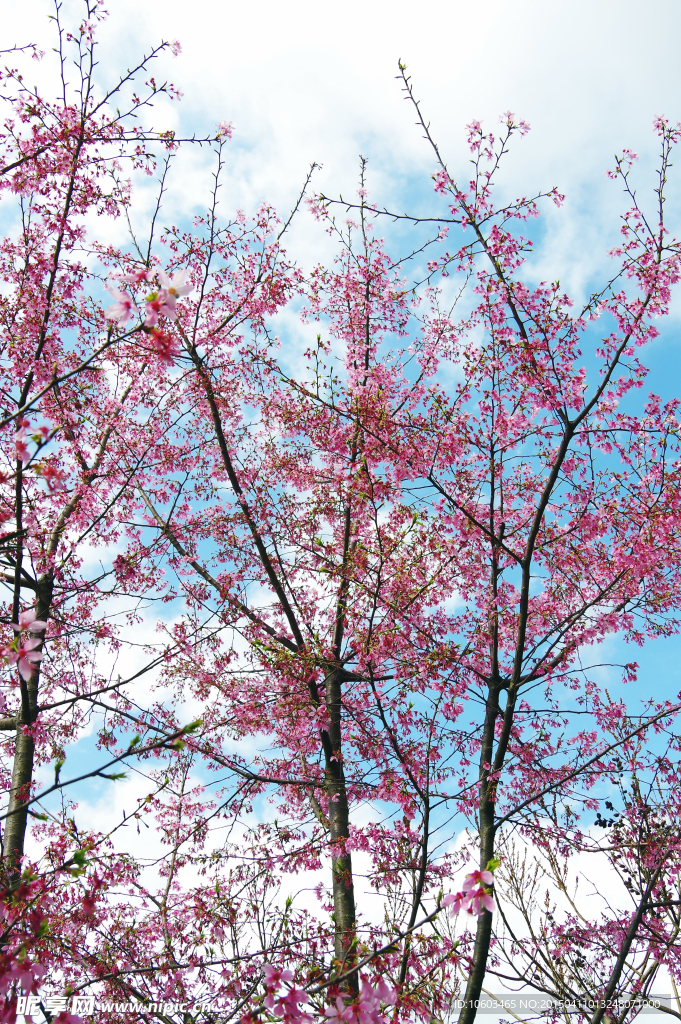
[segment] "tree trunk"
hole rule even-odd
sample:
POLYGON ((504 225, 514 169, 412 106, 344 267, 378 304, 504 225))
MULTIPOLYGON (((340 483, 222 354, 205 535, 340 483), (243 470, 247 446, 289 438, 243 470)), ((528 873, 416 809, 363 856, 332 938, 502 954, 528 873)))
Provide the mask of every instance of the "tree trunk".
MULTIPOLYGON (((345 851, 345 843, 349 836, 349 809, 342 760, 341 719, 341 678, 338 670, 332 670, 326 680, 325 698, 330 721, 328 733, 328 745, 324 743, 326 764, 326 790, 329 801, 328 817, 331 842, 336 849, 342 851, 332 857, 332 874, 335 934, 334 947, 337 971, 342 974, 353 967, 355 956, 356 932, 356 914, 351 855, 345 851)), ((358 977, 354 974, 340 986, 353 997, 358 992, 358 977)))
MULTIPOLYGON (((498 713, 499 685, 489 685, 487 706, 480 757, 479 806, 480 870, 484 870, 494 855, 495 830, 495 783, 489 781, 490 767, 493 760, 495 729, 498 713)), ((465 1001, 460 1014, 458 1024, 472 1024, 477 1014, 478 1004, 484 982, 491 938, 493 914, 485 908, 478 918, 472 964, 466 988, 465 1001)))
MULTIPOLYGON (((39 664, 36 664, 26 685, 26 699, 22 700, 17 722, 13 768, 8 810, 3 839, 3 858, 10 878, 16 878, 20 870, 20 863, 23 856, 28 813, 26 802, 29 798, 33 776, 35 744, 32 736, 25 733, 22 727, 34 725, 38 712, 38 696, 40 672, 39 664)), ((49 614, 53 591, 53 575, 49 573, 39 579, 37 587, 36 612, 38 619, 45 620, 49 614)), ((44 633, 36 634, 42 639, 44 633)))

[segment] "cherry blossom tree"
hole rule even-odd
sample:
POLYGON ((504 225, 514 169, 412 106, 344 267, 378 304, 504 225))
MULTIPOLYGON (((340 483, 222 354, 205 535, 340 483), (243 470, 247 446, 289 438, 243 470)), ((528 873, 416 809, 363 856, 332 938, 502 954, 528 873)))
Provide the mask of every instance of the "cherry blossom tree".
POLYGON ((51 930, 47 908, 62 899, 53 891, 61 873, 72 877, 81 869, 82 851, 76 837, 75 862, 60 838, 52 852, 57 861, 40 881, 29 868, 19 877, 28 816, 45 818, 30 807, 35 768, 56 760, 55 787, 66 743, 85 725, 87 712, 77 698, 91 689, 96 646, 114 635, 106 615, 94 610, 115 593, 109 571, 83 571, 85 554, 115 541, 116 527, 109 513, 125 493, 126 480, 120 469, 124 414, 136 402, 139 362, 132 377, 125 336, 114 339, 99 303, 88 292, 98 279, 91 266, 94 241, 85 229, 88 217, 113 220, 126 212, 130 191, 121 177, 125 165, 148 172, 154 164, 147 147, 154 142, 172 148, 173 136, 140 130, 135 119, 158 94, 174 94, 173 86, 149 81, 138 96, 132 86, 168 44, 162 43, 106 93, 96 92, 93 32, 103 16, 99 3, 87 4, 83 22, 72 35, 61 25, 59 6, 55 15, 59 62, 59 90, 54 101, 27 86, 24 76, 10 66, 1 77, 7 116, 3 127, 0 181, 6 217, 16 228, 2 245, 3 468, 0 518, 4 529, 0 550, 2 578, 11 595, 2 656, 10 672, 3 687, 1 728, 7 741, 2 771, 9 802, 4 815, 3 855, 9 898, 4 919, 8 926, 4 947, 9 981, 43 977, 47 968, 28 956, 34 938, 51 930), (44 662, 44 635, 49 620, 49 658, 44 662))
MULTIPOLYGON (((629 180, 634 156, 626 151, 611 176, 622 181, 631 206, 623 217, 622 242, 611 255, 620 262, 615 274, 575 317, 557 285, 530 288, 517 277, 532 243, 508 230, 510 225, 537 215, 537 199, 493 205, 493 182, 512 135, 527 129, 507 114, 499 143, 474 122, 468 134, 475 174, 465 191, 454 182, 426 125, 402 67, 403 82, 438 162, 436 189, 447 201, 450 215, 423 219, 441 224, 440 241, 449 230, 469 230, 473 240, 430 261, 430 275, 470 274, 481 303, 457 323, 438 309, 429 326, 439 346, 424 352, 433 359, 454 349, 463 361, 464 379, 453 395, 438 394, 431 404, 430 448, 419 430, 419 448, 408 461, 417 480, 428 480, 441 514, 466 557, 458 565, 469 601, 449 627, 460 641, 457 656, 469 696, 473 685, 486 711, 475 740, 479 774, 477 786, 462 772, 458 788, 478 835, 481 871, 494 858, 501 828, 515 826, 533 840, 566 842, 575 827, 573 801, 593 808, 587 791, 603 778, 618 780, 624 749, 632 772, 641 764, 631 752, 648 726, 668 725, 679 706, 661 702, 640 719, 599 693, 580 662, 583 649, 615 631, 636 642, 676 630, 675 604, 677 559, 672 521, 678 468, 676 400, 664 404, 652 395, 638 418, 626 407, 633 390, 641 387, 647 373, 637 358, 638 348, 658 332, 652 320, 667 310, 671 285, 678 281, 678 247, 664 227, 665 188, 671 149, 678 140, 678 128, 658 120, 661 155, 654 219, 641 210, 629 180), (568 714, 561 711, 560 688, 566 685, 577 694, 578 714, 591 710, 594 722, 570 735, 568 714), (600 320, 607 330, 595 344, 591 379, 582 347, 600 320), (666 483, 670 483, 662 532, 655 537, 653 525, 666 483), (459 341, 477 327, 483 327, 489 343, 459 341), (541 694, 537 711, 522 691, 541 694), (618 740, 608 744, 607 731, 617 727, 618 740), (565 807, 563 821, 556 819, 556 805, 565 807), (547 820, 546 796, 555 804, 547 820)), ((492 914, 478 916, 475 947, 468 974, 464 1020, 474 1018, 492 940, 492 914)), ((623 964, 617 960, 605 992, 618 983, 623 964)), ((363 197, 355 210, 379 214, 363 197)), ((649 890, 640 907, 648 910, 649 890)), ((547 198, 562 201, 555 189, 547 198)), ((638 908, 632 921, 642 925, 638 908)), ((653 871, 652 888, 661 881, 653 871)))
MULTIPOLYGON (((335 262, 303 270, 284 249, 290 219, 304 216, 313 167, 287 220, 269 207, 221 219, 220 179, 229 150, 226 124, 212 138, 216 173, 206 212, 190 225, 162 205, 179 138, 129 126, 167 86, 154 83, 114 110, 165 43, 105 94, 97 91, 95 34, 102 11, 88 2, 85 21, 71 37, 58 22, 62 94, 54 103, 29 90, 17 71, 3 79, 14 112, 4 128, 3 193, 19 209, 18 229, 3 242, 3 576, 7 588, 3 729, 7 734, 2 983, 9 1021, 19 998, 57 988, 69 997, 96 993, 104 1018, 333 1020, 444 1019, 461 987, 463 1024, 474 1019, 487 974, 600 1008, 581 1015, 597 1024, 622 993, 649 994, 663 962, 674 978, 678 968, 678 842, 673 826, 679 704, 662 697, 641 707, 609 698, 588 659, 609 636, 636 643, 678 631, 679 556, 679 402, 639 396, 647 373, 640 359, 679 277, 680 250, 663 223, 667 174, 680 129, 658 120, 661 151, 655 209, 649 215, 630 184, 633 155, 625 152, 612 173, 629 197, 611 276, 580 308, 554 283, 533 284, 525 225, 560 193, 496 201, 497 176, 511 141, 528 127, 506 114, 499 139, 471 125, 472 180, 458 185, 421 118, 436 161, 434 213, 424 218, 382 209, 370 200, 364 161, 356 203, 311 196, 308 209, 338 245, 335 262), (588 850, 617 867, 631 905, 606 909, 597 927, 572 896, 559 912, 537 904, 540 876, 566 894, 576 859, 588 850), (103 833, 82 817, 72 796, 85 778, 119 779, 128 768, 145 781, 132 809, 103 833), (129 172, 158 174, 158 199, 144 235, 138 226, 129 172), (415 244, 399 257, 377 231, 382 216, 405 220, 415 244), (95 724, 97 760, 74 769, 66 749, 95 724), (114 660, 129 644, 147 649, 144 667, 121 679, 114 660), (147 858, 119 839, 131 823, 157 843, 147 858), (277 316, 284 308, 301 312, 300 334, 277 336, 277 316), (130 243, 116 246, 101 224, 126 222, 130 243), (158 608, 156 637, 143 630, 143 611, 158 608), (619 816, 603 820, 598 808, 615 798, 619 816), (76 55, 76 88, 68 84, 68 49, 76 55), (148 152, 151 140, 167 149, 159 163, 148 152), (40 770, 55 761, 54 784, 40 770), (531 872, 525 847, 541 859, 531 872)), ((625 681, 637 678, 633 661, 620 668, 625 681)), ((403 85, 421 117, 404 67, 403 85)))

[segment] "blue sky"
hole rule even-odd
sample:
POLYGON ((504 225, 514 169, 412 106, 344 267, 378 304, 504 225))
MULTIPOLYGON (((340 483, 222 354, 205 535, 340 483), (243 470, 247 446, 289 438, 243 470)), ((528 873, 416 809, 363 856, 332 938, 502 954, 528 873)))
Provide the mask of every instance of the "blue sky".
MULTIPOLYGON (((314 160, 324 165, 319 187, 346 191, 354 184, 358 151, 370 157, 393 196, 412 174, 430 170, 432 161, 394 79, 398 57, 407 63, 438 138, 458 169, 466 159, 460 129, 475 116, 490 121, 509 108, 529 121, 534 129, 508 173, 524 189, 556 183, 569 193, 577 212, 592 194, 602 193, 602 172, 616 149, 626 145, 643 153, 650 149, 649 125, 658 112, 681 118, 681 91, 676 50, 681 24, 681 10, 675 0, 540 0, 424 0, 418 5, 401 0, 348 0, 341 6, 309 0, 263 0, 256 4, 218 0, 198 0, 190 5, 179 0, 112 0, 101 65, 105 73, 162 37, 181 40, 184 54, 164 67, 186 95, 174 113, 183 129, 200 131, 225 118, 234 122, 236 133, 233 190, 235 202, 264 197, 278 204, 292 197, 308 165, 314 160)), ((5 39, 35 40, 50 49, 47 0, 4 0, 5 39)), ((64 10, 79 8, 78 0, 65 0, 64 10)))

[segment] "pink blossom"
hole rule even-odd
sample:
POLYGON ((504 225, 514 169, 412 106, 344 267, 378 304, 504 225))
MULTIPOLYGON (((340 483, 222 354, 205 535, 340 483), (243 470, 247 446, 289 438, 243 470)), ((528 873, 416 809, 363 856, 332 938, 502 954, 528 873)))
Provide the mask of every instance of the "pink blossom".
POLYGON ((362 978, 361 991, 359 996, 353 1003, 347 1004, 339 995, 332 1006, 325 1009, 324 1013, 329 1021, 344 1022, 348 1024, 379 1024, 383 1019, 381 1012, 381 1004, 395 1005, 397 1001, 397 993, 381 978, 373 987, 366 978, 362 978))
POLYGON ((193 285, 187 282, 189 271, 187 268, 176 273, 171 280, 164 271, 159 271, 158 276, 160 282, 165 292, 166 298, 165 302, 174 309, 177 298, 187 295, 193 290, 193 285))
POLYGON ((12 623, 12 628, 17 632, 29 629, 35 631, 43 631, 47 626, 47 622, 42 620, 38 620, 35 609, 27 609, 19 613, 19 624, 12 623))
POLYGON ((442 901, 442 906, 446 907, 451 905, 452 909, 451 913, 454 915, 458 914, 468 903, 468 893, 461 891, 454 894, 447 894, 442 901))
POLYGON ((299 1008, 298 1004, 308 1002, 307 993, 291 984, 294 976, 292 971, 278 969, 267 963, 263 969, 267 991, 264 1001, 265 1007, 271 1010, 278 1016, 282 1017, 287 1024, 311 1024, 312 1018, 299 1008), (284 991, 276 993, 283 983, 287 986, 284 991))
POLYGON ((173 360, 179 353, 179 344, 176 338, 167 333, 155 328, 149 333, 149 337, 156 355, 161 363, 167 364, 171 364, 173 360))
POLYGON ((326 1017, 331 1021, 339 1022, 344 1021, 350 1024, 355 1021, 355 1011, 352 1005, 347 1006, 341 996, 338 996, 332 1006, 326 1008, 324 1012, 326 1017))
POLYGON ((139 312, 138 308, 130 296, 126 292, 107 284, 107 289, 116 301, 105 310, 105 317, 108 319, 118 321, 119 325, 123 326, 135 315, 139 312))
POLYGON ((14 647, 6 647, 2 650, 2 654, 10 664, 17 664, 19 673, 24 680, 28 680, 32 674, 35 664, 43 659, 43 654, 35 649, 42 641, 38 638, 30 638, 14 647))
POLYGON ((278 987, 282 981, 289 982, 293 980, 293 973, 289 970, 281 970, 268 963, 263 966, 263 971, 265 982, 268 987, 278 987))
POLYGON ((489 876, 493 879, 491 872, 485 871, 483 872, 474 872, 467 876, 464 884, 465 890, 445 896, 442 902, 442 906, 451 906, 453 916, 463 910, 470 914, 478 916, 486 909, 492 911, 494 907, 494 901, 492 896, 484 886, 477 887, 469 881, 475 874, 486 880, 485 876, 489 876))
POLYGON ((375 984, 373 990, 376 996, 383 1002, 389 1005, 395 1005, 397 1001, 397 993, 395 989, 388 985, 386 981, 382 978, 379 978, 375 984))
POLYGON ((24 467, 30 462, 31 455, 25 440, 26 436, 25 428, 22 427, 16 434, 15 439, 16 457, 21 462, 24 467))
POLYGON ((153 292, 148 295, 145 301, 145 307, 146 315, 144 323, 146 327, 152 327, 156 326, 159 316, 164 316, 171 320, 175 320, 177 316, 175 309, 175 298, 170 296, 166 290, 163 289, 158 292, 153 292))
POLYGON ((468 913, 479 916, 483 913, 483 908, 491 912, 494 910, 494 901, 492 896, 485 888, 481 887, 467 893, 469 903, 466 909, 468 913))
POLYGON ((43 466, 39 470, 39 474, 46 482, 50 493, 54 493, 63 489, 66 476, 62 471, 56 469, 53 465, 48 464, 43 466))
POLYGON ((152 280, 154 275, 153 271, 145 268, 129 273, 121 273, 116 275, 117 280, 129 284, 137 285, 143 282, 147 282, 152 280))
POLYGON ((30 431, 30 421, 24 418, 18 418, 17 423, 18 430, 15 435, 16 458, 21 461, 23 466, 27 465, 31 457, 26 441, 28 432, 30 431))
POLYGON ((476 870, 465 876, 463 886, 465 892, 469 892, 474 889, 482 885, 494 885, 494 877, 492 872, 488 870, 476 870))

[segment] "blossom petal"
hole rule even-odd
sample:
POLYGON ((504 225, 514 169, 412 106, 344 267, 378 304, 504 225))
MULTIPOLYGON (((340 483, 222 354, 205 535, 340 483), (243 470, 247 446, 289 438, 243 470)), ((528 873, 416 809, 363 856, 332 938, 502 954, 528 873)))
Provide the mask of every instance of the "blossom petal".
POLYGON ((28 681, 34 669, 34 664, 43 658, 43 654, 38 652, 30 652, 18 660, 18 671, 24 681, 28 681))

